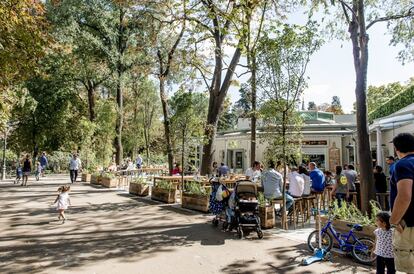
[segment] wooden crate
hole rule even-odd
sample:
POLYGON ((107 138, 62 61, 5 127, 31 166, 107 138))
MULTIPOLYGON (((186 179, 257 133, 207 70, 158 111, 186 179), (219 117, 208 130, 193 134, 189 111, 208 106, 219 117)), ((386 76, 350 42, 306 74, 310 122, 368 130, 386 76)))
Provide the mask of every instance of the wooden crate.
POLYGON ((146 184, 130 183, 129 188, 129 193, 132 194, 137 195, 143 197, 148 196, 149 192, 149 185, 146 184))
MULTIPOLYGON (((347 224, 351 224, 353 222, 342 221, 344 220, 333 220, 332 224, 336 231, 342 234, 343 233, 348 233, 351 228, 347 226, 347 224)), ((375 226, 367 225, 368 226, 363 226, 363 230, 361 231, 354 231, 355 234, 359 237, 367 237, 372 239, 375 240, 374 230, 377 228, 375 226)), ((327 223, 328 219, 326 216, 321 216, 321 229, 327 223)), ((317 228, 317 223, 316 225, 316 230, 317 228)))
POLYGON ((101 185, 108 188, 114 188, 118 187, 119 181, 119 179, 118 178, 114 178, 102 177, 101 181, 101 185))
POLYGON ((209 195, 201 195, 195 194, 183 193, 182 200, 182 207, 184 208, 191 209, 203 212, 208 212, 209 206, 209 195))
POLYGON ((82 172, 81 178, 82 182, 90 182, 91 180, 91 174, 83 173, 82 172))
POLYGON ((175 203, 176 201, 176 194, 177 190, 175 189, 170 189, 170 190, 159 188, 155 186, 155 187, 152 188, 151 199, 167 203, 175 203))
POLYGON ((101 176, 97 175, 93 175, 92 173, 90 183, 93 184, 98 184, 98 186, 101 182, 101 176))
POLYGON ((266 229, 271 228, 273 228, 275 223, 275 214, 274 207, 272 206, 260 206, 259 209, 259 214, 261 225, 261 227, 266 229))

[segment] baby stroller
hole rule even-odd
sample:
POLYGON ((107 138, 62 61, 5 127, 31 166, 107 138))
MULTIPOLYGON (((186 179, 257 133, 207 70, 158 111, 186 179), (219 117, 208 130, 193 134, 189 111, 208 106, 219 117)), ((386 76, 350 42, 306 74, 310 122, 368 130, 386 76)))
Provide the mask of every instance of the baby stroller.
POLYGON ((261 224, 259 215, 257 195, 257 188, 256 184, 250 181, 239 181, 236 186, 235 190, 235 219, 237 230, 238 236, 241 240, 246 234, 246 236, 255 230, 259 239, 263 238, 263 233, 261 229, 261 224))

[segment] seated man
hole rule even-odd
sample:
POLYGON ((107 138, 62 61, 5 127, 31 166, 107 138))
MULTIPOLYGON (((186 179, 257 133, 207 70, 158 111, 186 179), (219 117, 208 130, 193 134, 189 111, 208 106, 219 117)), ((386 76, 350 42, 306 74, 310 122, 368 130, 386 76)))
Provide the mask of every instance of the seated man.
POLYGON ((221 165, 218 169, 218 173, 219 177, 223 176, 227 176, 229 174, 230 170, 228 166, 223 163, 221 163, 221 165))
MULTIPOLYGON (((275 199, 281 199, 282 197, 282 190, 283 178, 281 174, 275 170, 275 165, 273 161, 269 161, 268 166, 268 170, 264 171, 262 177, 262 183, 264 191, 264 194, 265 198, 270 200, 275 199)), ((286 193, 286 206, 288 211, 291 207, 293 203, 293 199, 290 195, 286 193)))
POLYGON ((309 174, 311 181, 311 190, 316 193, 323 192, 325 187, 325 177, 322 171, 318 169, 315 162, 310 162, 309 165, 310 174, 309 174))
POLYGON ((245 175, 246 175, 246 179, 251 180, 251 181, 256 183, 260 180, 261 174, 260 166, 261 166, 260 162, 256 161, 255 160, 252 167, 247 169, 245 175))
POLYGON ((298 173, 298 169, 296 167, 292 167, 291 170, 291 174, 290 172, 287 179, 289 182, 289 192, 288 192, 291 196, 295 198, 299 198, 303 195, 305 184, 304 178, 298 173))

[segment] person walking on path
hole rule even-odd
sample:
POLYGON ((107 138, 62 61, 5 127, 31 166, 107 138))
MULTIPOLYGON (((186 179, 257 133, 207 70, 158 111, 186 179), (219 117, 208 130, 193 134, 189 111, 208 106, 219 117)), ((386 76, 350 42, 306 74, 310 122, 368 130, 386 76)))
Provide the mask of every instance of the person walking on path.
POLYGON ((136 159, 136 165, 137 169, 141 169, 143 162, 143 160, 140 154, 138 154, 138 157, 136 159))
POLYGON ((62 217, 62 223, 65 223, 66 217, 64 212, 71 204, 70 200, 69 195, 70 186, 62 186, 58 188, 59 195, 58 193, 58 195, 54 202, 56 205, 57 210, 59 213, 58 219, 60 220, 62 217))
POLYGON ((70 174, 71 183, 72 183, 76 182, 78 174, 78 172, 81 168, 81 162, 76 153, 74 153, 72 158, 71 159, 69 164, 70 174))
POLYGON ((392 243, 392 231, 390 228, 390 224, 389 222, 390 216, 388 212, 382 211, 384 212, 379 212, 376 216, 376 224, 378 228, 374 231, 375 237, 375 246, 373 256, 377 255, 376 260, 376 274, 385 274, 385 268, 387 268, 387 274, 392 274, 396 273, 394 259, 392 243))
POLYGON ((40 156, 39 160, 41 167, 41 176, 44 177, 45 177, 45 170, 48 164, 48 160, 46 156, 46 154, 47 153, 43 152, 41 158, 40 156))
POLYGON ((393 239, 394 254, 396 269, 398 271, 409 273, 414 273, 414 198, 414 187, 413 183, 414 179, 414 136, 409 133, 402 133, 393 138, 393 142, 395 150, 400 160, 395 165, 395 169, 392 175, 391 182, 391 213, 390 221, 391 227, 394 228, 393 239))
POLYGON ((30 160, 30 156, 31 155, 27 154, 25 159, 23 163, 23 177, 21 186, 27 186, 28 176, 30 175, 32 168, 31 162, 30 160))

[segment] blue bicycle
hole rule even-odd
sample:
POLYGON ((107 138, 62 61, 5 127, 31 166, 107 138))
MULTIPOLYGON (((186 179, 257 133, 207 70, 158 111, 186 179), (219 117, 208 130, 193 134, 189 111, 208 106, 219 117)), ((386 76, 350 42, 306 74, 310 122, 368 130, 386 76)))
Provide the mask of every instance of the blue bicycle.
MULTIPOLYGON (((359 238, 355 235, 354 231, 362 231, 362 226, 358 224, 347 224, 350 229, 348 233, 341 234, 336 231, 332 223, 333 217, 329 214, 329 219, 325 226, 321 230, 320 234, 321 236, 321 248, 328 252, 332 249, 333 245, 333 240, 335 239, 341 251, 347 254, 351 254, 359 263, 366 264, 372 264, 376 258, 373 254, 374 250, 373 249, 375 244, 372 239, 363 237, 359 238)), ((315 230, 309 235, 307 244, 309 249, 313 252, 319 247, 319 231, 315 230)))

